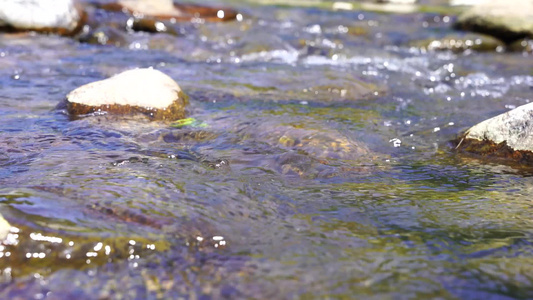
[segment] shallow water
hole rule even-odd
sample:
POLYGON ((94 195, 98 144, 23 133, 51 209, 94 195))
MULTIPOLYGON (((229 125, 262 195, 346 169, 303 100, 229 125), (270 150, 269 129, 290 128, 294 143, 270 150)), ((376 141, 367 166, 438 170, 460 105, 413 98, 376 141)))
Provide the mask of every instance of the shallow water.
MULTIPOLYGON (((314 7, 280 7, 239 4, 243 21, 212 24, 176 24, 183 36, 128 33, 125 47, 82 44, 69 38, 38 35, 0 35, 0 212, 14 227, 0 250, 0 298, 70 299, 99 298, 147 299, 200 298, 359 298, 380 299, 429 298, 508 299, 533 297, 533 229, 531 199, 533 188, 530 174, 505 166, 483 162, 454 153, 446 142, 473 124, 530 101, 533 84, 533 61, 526 53, 430 52, 409 46, 413 41, 450 35, 453 17, 431 13, 385 14, 363 11, 334 12, 314 7), (190 97, 192 124, 177 128, 162 123, 97 116, 73 120, 55 107, 69 91, 83 84, 135 67, 156 67, 173 77, 190 97)), ((123 17, 99 11, 99 18, 119 21, 123 17)))

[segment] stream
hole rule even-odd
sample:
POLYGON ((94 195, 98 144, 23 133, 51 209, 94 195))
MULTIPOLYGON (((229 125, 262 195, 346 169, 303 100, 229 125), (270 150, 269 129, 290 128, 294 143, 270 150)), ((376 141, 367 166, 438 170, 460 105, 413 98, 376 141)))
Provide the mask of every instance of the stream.
MULTIPOLYGON (((35 34, 0 34, 0 212, 13 227, 0 247, 0 299, 308 299, 319 298, 342 299, 533 299, 533 184, 531 172, 458 154, 448 142, 472 125, 530 101, 533 89, 533 61, 528 53, 504 51, 430 51, 414 45, 421 41, 466 34, 451 29, 455 14, 447 14, 445 1, 424 1, 440 9, 433 12, 386 13, 358 10, 334 11, 318 6, 278 6, 239 1, 216 2, 239 10, 238 20, 220 23, 189 22, 172 24, 178 35, 126 31, 119 46, 83 43, 67 37, 35 34), (137 67, 154 67, 176 80, 190 99, 187 122, 175 124, 102 115, 73 119, 57 106, 70 91, 82 85, 137 67)), ((125 22, 123 14, 93 9, 98 21, 125 22)))

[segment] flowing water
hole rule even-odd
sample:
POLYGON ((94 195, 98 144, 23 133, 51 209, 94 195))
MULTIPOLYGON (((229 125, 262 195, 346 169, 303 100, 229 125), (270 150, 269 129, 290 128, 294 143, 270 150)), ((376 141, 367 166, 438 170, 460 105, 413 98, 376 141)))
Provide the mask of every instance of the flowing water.
MULTIPOLYGON (((415 41, 457 34, 450 28, 455 16, 432 12, 385 14, 367 11, 333 11, 316 7, 281 7, 230 2, 241 11, 242 20, 233 22, 173 24, 179 36, 138 32, 124 34, 121 47, 86 44, 64 37, 40 35, 0 35, 0 211, 14 228, 0 247, 0 298, 35 299, 112 299, 317 298, 411 299, 418 298, 512 299, 533 297, 533 182, 528 172, 459 155, 446 143, 475 123, 530 101, 533 87, 533 61, 528 53, 427 51, 411 46, 415 41), (154 67, 172 76, 190 97, 189 120, 178 125, 98 115, 74 120, 56 107, 73 88, 136 67, 154 67)), ((96 10, 97 19, 122 22, 125 16, 96 10)))

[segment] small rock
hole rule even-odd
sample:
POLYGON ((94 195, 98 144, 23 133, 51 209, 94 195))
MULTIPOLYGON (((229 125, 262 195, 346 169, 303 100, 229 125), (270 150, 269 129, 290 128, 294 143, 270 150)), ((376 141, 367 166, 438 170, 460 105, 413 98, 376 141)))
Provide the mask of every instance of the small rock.
POLYGON ((498 157, 521 162, 533 162, 533 103, 529 103, 480 123, 467 130, 462 137, 454 141, 456 147, 459 151, 472 153, 488 157, 498 157))
POLYGON ((173 27, 168 25, 163 22, 154 19, 146 18, 136 19, 138 18, 131 17, 127 22, 127 28, 134 31, 146 32, 155 33, 166 33, 177 36, 180 35, 178 31, 176 31, 173 27))
POLYGON ((153 120, 167 120, 171 121, 185 117, 185 107, 188 103, 187 98, 178 85, 173 79, 158 70, 150 69, 134 69, 119 74, 107 79, 87 84, 74 90, 67 95, 67 109, 70 115, 84 115, 93 113, 104 114, 132 115, 141 114, 146 116, 153 120))
POLYGON ((101 5, 101 7, 108 10, 123 11, 127 11, 137 18, 155 18, 164 20, 187 21, 194 19, 203 19, 209 21, 224 21, 237 19, 236 18, 238 14, 233 10, 225 8, 219 8, 188 4, 174 4, 172 0, 118 0, 117 2, 101 5))
POLYGON ((10 231, 11 225, 5 220, 1 214, 0 215, 0 241, 2 241, 6 238, 10 231))
POLYGON ((73 0, 0 0, 0 29, 11 31, 35 31, 68 35, 78 32, 81 28, 85 19, 85 13, 77 3, 73 0))
POLYGON ((526 37, 533 37, 533 0, 515 0, 511 3, 506 0, 494 0, 492 1, 485 1, 472 7, 459 16, 456 23, 454 24, 455 28, 465 30, 488 34, 498 38, 507 43, 526 37))
POLYGON ((168 17, 166 18, 175 17, 179 17, 183 16, 183 13, 174 7, 173 1, 169 0, 151 0, 147 1, 131 0, 118 0, 118 4, 129 11, 134 14, 140 15, 155 16, 168 17))

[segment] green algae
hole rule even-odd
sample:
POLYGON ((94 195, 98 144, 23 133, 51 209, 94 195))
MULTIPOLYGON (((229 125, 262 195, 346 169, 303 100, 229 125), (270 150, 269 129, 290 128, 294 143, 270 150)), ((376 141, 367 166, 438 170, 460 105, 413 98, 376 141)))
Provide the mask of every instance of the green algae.
POLYGON ((187 118, 183 119, 177 120, 171 123, 170 126, 176 128, 190 127, 195 128, 204 128, 208 127, 208 124, 204 122, 199 121, 194 118, 187 118))

